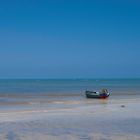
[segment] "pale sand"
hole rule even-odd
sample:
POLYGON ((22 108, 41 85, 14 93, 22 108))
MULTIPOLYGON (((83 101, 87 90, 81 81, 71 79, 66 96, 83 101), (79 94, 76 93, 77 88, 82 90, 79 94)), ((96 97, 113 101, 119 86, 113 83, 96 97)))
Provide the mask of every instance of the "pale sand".
POLYGON ((76 106, 80 102, 56 102, 56 104, 62 104, 62 106, 53 108, 47 108, 47 105, 40 106, 37 104, 33 107, 29 109, 22 108, 17 110, 11 107, 11 110, 0 110, 0 140, 140 140, 140 103, 139 99, 124 99, 122 100, 99 100, 101 101, 95 100, 87 100, 86 102, 82 102, 81 105, 76 106), (64 106, 68 104, 75 104, 75 106, 70 106, 66 108, 64 106), (122 105, 126 105, 123 108, 122 105))

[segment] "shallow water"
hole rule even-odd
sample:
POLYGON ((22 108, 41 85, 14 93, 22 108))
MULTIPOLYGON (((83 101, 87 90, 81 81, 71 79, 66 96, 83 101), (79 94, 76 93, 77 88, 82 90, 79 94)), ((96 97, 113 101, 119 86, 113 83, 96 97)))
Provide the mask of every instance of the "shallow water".
POLYGON ((37 79, 39 80, 0 80, 0 110, 20 109, 25 108, 31 109, 34 108, 47 106, 45 107, 49 109, 56 108, 67 108, 72 107, 83 106, 93 104, 106 104, 112 102, 116 100, 127 99, 139 99, 140 97, 140 79, 89 79, 91 80, 85 79, 78 79, 62 80, 64 79, 56 80, 41 80, 37 79), (87 99, 85 96, 85 90, 99 90, 104 87, 108 89, 110 89, 109 90, 111 94, 109 98, 105 101, 102 102, 101 100, 93 99, 87 99))
POLYGON ((22 96, 27 95, 71 95, 77 95, 81 94, 86 90, 100 90, 101 88, 105 88, 109 89, 112 93, 113 94, 140 94, 139 92, 140 90, 140 79, 86 79, 79 79, 75 80, 71 79, 67 79, 63 80, 64 79, 48 80, 24 80, 20 79, 22 80, 0 80, 0 94, 1 96, 6 95, 4 96, 20 95, 22 96))

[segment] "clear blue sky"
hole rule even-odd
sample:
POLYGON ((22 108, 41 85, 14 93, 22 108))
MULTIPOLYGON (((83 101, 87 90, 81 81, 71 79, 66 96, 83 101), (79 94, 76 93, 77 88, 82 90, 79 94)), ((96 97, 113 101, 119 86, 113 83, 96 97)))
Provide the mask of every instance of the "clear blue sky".
POLYGON ((140 77, 140 2, 137 0, 116 0, 118 1, 106 0, 54 0, 0 0, 0 78, 115 78, 133 78, 140 77))

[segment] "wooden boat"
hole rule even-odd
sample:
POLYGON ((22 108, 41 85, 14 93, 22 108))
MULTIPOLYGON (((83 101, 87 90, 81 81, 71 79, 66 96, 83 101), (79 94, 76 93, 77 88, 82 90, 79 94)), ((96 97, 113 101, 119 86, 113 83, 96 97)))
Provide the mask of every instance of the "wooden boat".
POLYGON ((92 98, 105 99, 109 97, 110 93, 108 92, 105 93, 101 92, 102 93, 98 92, 90 91, 86 91, 85 93, 87 98, 92 98))

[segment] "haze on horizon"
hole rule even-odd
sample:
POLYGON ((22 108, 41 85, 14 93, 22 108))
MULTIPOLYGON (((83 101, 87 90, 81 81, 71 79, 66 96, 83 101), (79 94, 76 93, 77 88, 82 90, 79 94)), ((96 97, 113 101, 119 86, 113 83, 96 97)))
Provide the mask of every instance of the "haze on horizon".
POLYGON ((125 1, 127 0, 110 1, 98 0, 70 0, 72 1, 56 0, 52 1, 48 0, 7 0, 3 1, 0 1, 0 79, 7 78, 113 78, 140 78, 140 7, 140 2, 134 0, 125 1))

